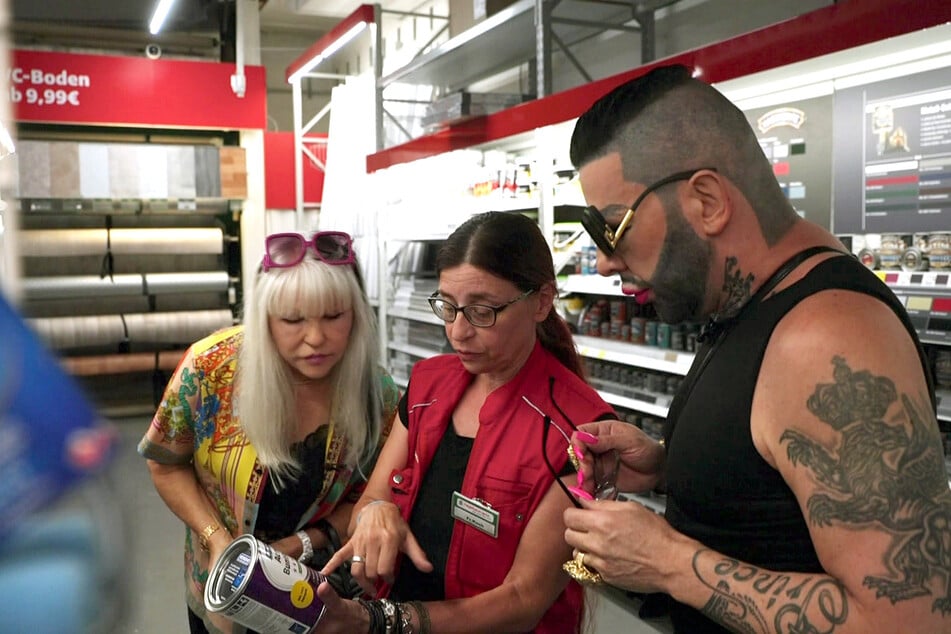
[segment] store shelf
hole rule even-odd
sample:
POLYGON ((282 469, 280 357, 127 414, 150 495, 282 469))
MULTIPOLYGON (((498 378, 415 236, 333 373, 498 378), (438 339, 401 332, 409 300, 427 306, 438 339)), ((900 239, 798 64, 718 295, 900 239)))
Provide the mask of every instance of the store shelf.
MULTIPOLYGON (((396 82, 444 87, 450 91, 466 87, 490 75, 515 66, 535 57, 536 40, 529 35, 535 33, 535 0, 520 0, 515 3, 430 51, 418 57, 403 67, 381 78, 380 87, 396 82)), ((613 4, 563 0, 553 13, 553 21, 557 26, 558 37, 569 45, 604 30, 589 23, 594 22, 621 24, 631 19, 631 9, 613 4), (576 24, 582 20, 589 24, 576 24)))
POLYGON ((445 322, 436 317, 432 312, 426 312, 391 306, 388 311, 388 317, 393 318, 399 318, 441 326, 445 326, 445 322))
POLYGON ((101 215, 142 215, 153 214, 160 215, 171 214, 175 215, 186 214, 215 214, 240 211, 242 201, 218 198, 153 200, 147 199, 60 199, 24 198, 19 200, 22 213, 31 215, 54 214, 101 215))
POLYGON ((888 285, 905 307, 921 341, 926 344, 945 346, 951 346, 951 271, 922 271, 918 272, 896 271, 876 271, 876 275, 888 285))
POLYGON ((426 359, 441 354, 441 351, 401 342, 391 342, 387 344, 388 349, 404 353, 422 359, 426 359))
POLYGON ((694 353, 683 352, 627 343, 594 337, 575 335, 574 339, 581 355, 586 357, 634 366, 645 369, 681 375, 685 375, 694 361, 694 353))
POLYGON ((951 271, 894 271, 878 270, 874 273, 893 289, 910 290, 918 292, 933 291, 951 295, 951 271))
POLYGON ((669 407, 667 404, 662 404, 647 402, 642 400, 619 395, 605 390, 599 389, 598 394, 608 403, 612 405, 662 418, 666 418, 669 407))
POLYGON ((573 274, 568 276, 564 283, 560 286, 560 291, 564 294, 576 293, 581 294, 604 295, 628 297, 621 292, 621 278, 616 275, 608 277, 597 275, 587 275, 573 274))
POLYGON ((662 496, 658 496, 650 494, 622 493, 618 494, 620 500, 630 501, 639 503, 659 514, 664 515, 666 507, 666 498, 662 496))
POLYGON ((937 417, 939 421, 951 423, 951 390, 936 390, 937 410, 937 417))

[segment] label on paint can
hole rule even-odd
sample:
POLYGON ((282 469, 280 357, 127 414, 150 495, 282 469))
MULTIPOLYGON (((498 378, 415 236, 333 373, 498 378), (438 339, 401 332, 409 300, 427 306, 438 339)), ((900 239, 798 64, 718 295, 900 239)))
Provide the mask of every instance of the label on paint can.
POLYGON ((228 546, 210 571, 204 594, 205 606, 209 611, 220 614, 248 628, 264 634, 290 633, 305 634, 314 630, 326 607, 316 594, 316 588, 325 579, 320 573, 249 535, 241 535, 228 546))

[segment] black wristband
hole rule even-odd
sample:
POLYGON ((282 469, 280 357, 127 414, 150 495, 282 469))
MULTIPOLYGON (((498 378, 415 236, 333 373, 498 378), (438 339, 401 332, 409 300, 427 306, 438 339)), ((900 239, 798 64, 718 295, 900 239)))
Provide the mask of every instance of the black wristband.
POLYGON ((342 546, 338 533, 332 524, 326 519, 322 518, 313 524, 313 527, 322 532, 327 538, 328 543, 327 547, 334 553, 342 546))

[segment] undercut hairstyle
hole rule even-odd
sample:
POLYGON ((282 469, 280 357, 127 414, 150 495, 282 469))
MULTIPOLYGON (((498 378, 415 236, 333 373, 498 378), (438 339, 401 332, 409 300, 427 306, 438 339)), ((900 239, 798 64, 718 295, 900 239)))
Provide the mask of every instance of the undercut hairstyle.
MULTIPOLYGON (((439 250, 436 259, 437 276, 444 270, 465 264, 473 266, 512 283, 522 292, 538 290, 549 283, 557 294, 557 282, 550 248, 536 222, 520 213, 486 212, 471 217, 453 232, 439 250)), ((557 312, 553 306, 545 320, 536 325, 536 333, 541 344, 572 372, 584 379, 584 370, 567 323, 557 312)))
POLYGON ((270 334, 269 317, 299 318, 332 314, 353 310, 353 323, 346 351, 329 376, 334 385, 331 408, 331 418, 335 435, 339 434, 347 443, 343 459, 349 467, 364 473, 374 457, 382 426, 379 352, 375 316, 364 291, 358 263, 351 265, 329 265, 309 256, 294 267, 273 268, 266 272, 259 269, 244 302, 244 339, 240 348, 236 372, 235 409, 242 427, 263 465, 267 467, 278 489, 282 487, 285 479, 299 477, 302 467, 291 452, 292 438, 298 423, 292 371, 279 353, 270 334))
POLYGON ((752 128, 743 112, 712 86, 692 77, 689 69, 681 65, 660 66, 618 87, 594 103, 577 121, 571 140, 570 159, 578 170, 592 161, 615 152, 620 155, 625 181, 648 184, 679 171, 711 167, 726 177, 740 190, 755 212, 765 240, 771 245, 786 233, 798 217, 782 190, 752 128))

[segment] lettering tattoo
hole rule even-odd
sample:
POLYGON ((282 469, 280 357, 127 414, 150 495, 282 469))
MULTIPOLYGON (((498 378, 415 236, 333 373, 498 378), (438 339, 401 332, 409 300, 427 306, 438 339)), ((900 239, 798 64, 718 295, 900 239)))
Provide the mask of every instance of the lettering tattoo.
POLYGON ((755 276, 748 274, 744 276, 737 266, 739 258, 731 256, 726 259, 723 290, 727 297, 723 308, 718 314, 718 318, 735 316, 739 311, 749 300, 751 296, 751 289, 755 276))
POLYGON ((837 525, 854 531, 871 528, 886 532, 892 540, 881 560, 881 570, 864 578, 863 585, 875 591, 876 598, 886 597, 892 604, 922 596, 933 596, 932 611, 951 615, 951 500, 940 435, 928 397, 898 394, 894 382, 886 376, 874 376, 868 371, 853 371, 841 356, 832 358, 834 383, 819 384, 806 403, 809 411, 839 434, 831 447, 797 430, 786 430, 780 438, 793 465, 801 465, 810 470, 819 490, 807 502, 808 521, 818 526, 837 525))
POLYGON ((712 596, 702 610, 704 615, 737 632, 756 634, 775 632, 831 633, 836 626, 845 622, 848 611, 845 591, 839 583, 825 576, 806 576, 795 582, 788 574, 770 572, 717 554, 709 550, 700 550, 694 555, 693 568, 697 578, 711 589, 712 596), (766 614, 757 607, 765 600, 765 607, 772 616, 772 627, 766 614))

